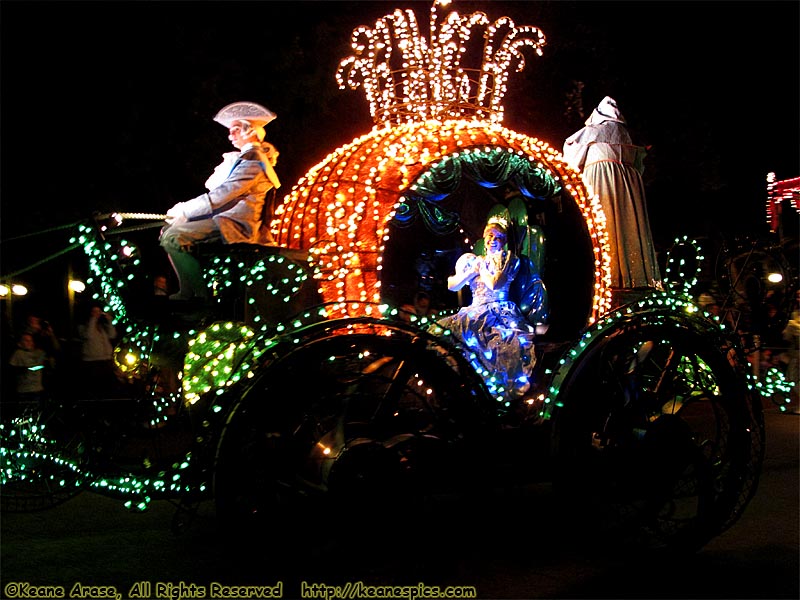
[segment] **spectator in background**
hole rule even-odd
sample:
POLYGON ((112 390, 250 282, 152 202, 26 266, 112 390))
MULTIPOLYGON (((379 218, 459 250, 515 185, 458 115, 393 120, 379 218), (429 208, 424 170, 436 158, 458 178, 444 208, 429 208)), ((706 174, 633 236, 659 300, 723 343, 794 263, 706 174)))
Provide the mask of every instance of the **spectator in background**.
POLYGON ((763 307, 763 321, 761 324, 761 337, 762 345, 780 351, 786 347, 785 340, 782 334, 788 320, 786 315, 781 311, 777 305, 772 302, 766 302, 763 307))
POLYGON ((34 346, 44 351, 47 361, 48 367, 43 373, 45 388, 53 389, 54 380, 57 376, 62 360, 62 345, 61 341, 55 333, 54 329, 50 323, 42 317, 41 313, 33 311, 27 314, 25 324, 21 333, 29 333, 33 338, 34 346))
POLYGON ((400 317, 410 323, 412 315, 420 318, 425 317, 431 319, 436 315, 436 311, 430 308, 431 297, 426 291, 418 291, 415 295, 412 302, 407 302, 401 305, 400 310, 400 317))
POLYGON ((796 291, 795 301, 788 322, 782 333, 783 338, 788 344, 788 348, 786 352, 787 364, 787 379, 794 384, 790 394, 793 413, 800 414, 800 290, 796 291))
POLYGON ((28 333, 33 336, 35 346, 45 351, 48 357, 57 361, 61 349, 61 345, 60 341, 56 335, 52 326, 49 322, 45 320, 36 312, 32 312, 27 315, 26 322, 23 332, 28 333))
POLYGON ((153 296, 168 296, 168 284, 167 277, 163 275, 156 275, 153 280, 153 296))
POLYGON ((45 389, 44 380, 45 370, 54 367, 44 349, 36 347, 34 336, 30 333, 24 331, 20 336, 18 346, 11 356, 9 362, 14 371, 15 377, 15 391, 16 399, 21 402, 35 402, 41 405, 45 398, 45 389))
POLYGON ((157 274, 152 279, 152 292, 150 296, 146 298, 144 308, 147 318, 155 322, 162 322, 163 319, 169 318, 170 312, 167 308, 169 301, 169 284, 167 276, 163 274, 157 274))
POLYGON ((77 331, 81 346, 81 382, 85 385, 87 393, 92 397, 98 398, 112 396, 120 391, 121 386, 113 356, 114 348, 113 342, 117 334, 110 315, 103 312, 101 304, 93 303, 90 308, 90 312, 87 320, 78 326, 77 331))
POLYGON ((722 320, 725 319, 720 306, 715 296, 708 292, 703 292, 698 296, 697 301, 699 308, 703 311, 707 312, 712 317, 722 320))
POLYGON ((413 303, 403 303, 400 307, 398 316, 403 320, 409 323, 412 322, 412 316, 415 315, 415 309, 413 303))
POLYGON ((415 296, 413 305, 415 314, 420 317, 434 317, 437 312, 430 307, 431 299, 428 293, 424 291, 419 291, 415 296))
POLYGON ((14 333, 14 329, 11 323, 8 312, 7 307, 3 306, 0 312, 0 331, 2 347, 0 349, 0 356, 3 357, 0 374, 0 401, 6 398, 12 398, 15 394, 15 377, 12 368, 7 359, 11 356, 18 346, 18 340, 14 333))

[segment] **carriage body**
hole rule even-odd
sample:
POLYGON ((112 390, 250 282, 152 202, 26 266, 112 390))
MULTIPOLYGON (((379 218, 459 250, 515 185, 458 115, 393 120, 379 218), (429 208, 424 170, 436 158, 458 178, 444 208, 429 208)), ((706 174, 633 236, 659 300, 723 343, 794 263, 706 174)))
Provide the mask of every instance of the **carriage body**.
POLYGON ((145 508, 151 499, 172 498, 188 505, 211 497, 223 522, 250 528, 254 521, 274 526, 274 514, 305 519, 327 505, 382 512, 401 499, 459 496, 467 487, 507 485, 504 476, 550 485, 581 513, 650 546, 697 548, 735 523, 756 491, 765 446, 760 401, 751 388, 739 342, 686 295, 679 281, 659 289, 612 291, 609 286, 609 249, 600 202, 558 152, 538 139, 501 127, 495 106, 484 118, 388 112, 372 131, 333 152, 306 173, 277 206, 270 228, 279 247, 219 247, 207 257, 206 274, 220 311, 190 319, 156 317, 131 307, 128 266, 117 260, 119 247, 131 237, 95 218, 75 235, 88 254, 97 292, 121 318, 120 356, 132 356, 128 370, 138 404, 150 410, 150 427, 179 440, 159 464, 105 472, 76 452, 74 437, 50 439, 30 420, 3 427, 4 488, 30 495, 18 506, 45 508, 83 489, 125 497, 132 507, 145 508), (460 252, 472 247, 488 212, 496 205, 510 206, 509 188, 517 193, 513 205, 527 267, 517 299, 539 332, 532 391, 517 402, 506 399, 477 370, 467 351, 447 336, 433 335, 430 321, 399 310, 407 294, 425 284, 442 310, 457 309, 464 299, 436 289, 460 252), (422 280, 415 265, 427 261, 430 267, 422 280), (57 478, 61 493, 51 493, 57 478))

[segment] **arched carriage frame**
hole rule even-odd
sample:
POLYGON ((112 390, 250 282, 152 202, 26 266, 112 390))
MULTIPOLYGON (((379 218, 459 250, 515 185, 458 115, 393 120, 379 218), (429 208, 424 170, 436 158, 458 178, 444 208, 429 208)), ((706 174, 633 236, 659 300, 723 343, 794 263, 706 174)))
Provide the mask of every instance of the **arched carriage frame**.
MULTIPOLYGON (((278 207, 271 227, 278 243, 291 249, 309 249, 320 283, 320 292, 325 302, 342 303, 343 315, 348 313, 345 305, 349 301, 381 303, 381 273, 384 250, 392 242, 390 224, 404 196, 414 194, 414 189, 433 170, 466 154, 489 164, 503 162, 503 154, 512 154, 529 162, 535 177, 567 193, 584 217, 586 230, 575 235, 588 235, 593 253, 593 295, 585 323, 592 324, 611 306, 608 269, 609 260, 603 213, 598 200, 588 192, 578 172, 566 165, 560 154, 541 141, 488 122, 446 121, 409 124, 379 129, 342 147, 308 172, 278 207)), ((509 182, 515 174, 511 169, 504 179, 491 181, 493 187, 509 182)))

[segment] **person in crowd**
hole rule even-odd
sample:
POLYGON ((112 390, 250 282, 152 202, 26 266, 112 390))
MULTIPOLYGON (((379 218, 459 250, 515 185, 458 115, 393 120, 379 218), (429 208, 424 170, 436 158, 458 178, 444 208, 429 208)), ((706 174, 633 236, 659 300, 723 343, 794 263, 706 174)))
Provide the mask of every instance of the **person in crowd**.
POLYGON ((278 153, 272 145, 264 141, 266 125, 276 118, 275 114, 263 106, 250 102, 236 102, 225 107, 218 112, 214 120, 228 128, 230 141, 237 151, 225 154, 223 160, 206 183, 208 191, 190 200, 177 203, 167 211, 167 226, 162 229, 159 242, 166 252, 178 278, 179 291, 169 297, 173 300, 209 300, 209 292, 203 279, 200 264, 192 253, 193 246, 202 242, 220 240, 225 243, 271 243, 270 239, 264 239, 266 228, 261 226, 265 197, 268 190, 280 188, 280 182, 274 170, 278 153))
POLYGON ((416 314, 414 304, 410 302, 406 302, 400 306, 400 308, 398 316, 403 320, 409 323, 411 323, 414 315, 416 314))
POLYGON ((787 380, 793 384, 790 394, 793 413, 800 414, 800 289, 796 293, 794 304, 790 313, 790 317, 782 333, 783 339, 788 343, 788 347, 786 351, 787 366, 786 371, 787 380))
POLYGON ((8 310, 2 310, 0 313, 0 354, 3 358, 0 368, 0 402, 15 395, 16 384, 14 371, 7 360, 18 347, 18 336, 14 334, 14 330, 8 310))
POLYGON ((401 311, 400 316, 405 320, 410 322, 413 315, 419 318, 425 317, 432 320, 436 315, 436 311, 430 307, 431 300, 430 296, 427 292, 420 290, 414 296, 412 301, 408 301, 402 304, 400 308, 401 311))
POLYGON ((77 330, 81 351, 81 371, 82 377, 80 383, 85 386, 87 393, 92 397, 107 397, 115 395, 120 391, 121 385, 118 375, 118 370, 114 362, 114 343, 117 333, 111 315, 103 311, 102 305, 94 302, 90 307, 90 312, 87 320, 77 326, 77 330))
POLYGON ((169 291, 167 277, 163 275, 156 275, 153 280, 153 295, 157 297, 162 296, 169 296, 169 291))
POLYGON ((45 319, 39 309, 34 308, 27 313, 21 332, 30 334, 33 338, 35 347, 43 350, 46 356, 48 368, 43 371, 44 385, 46 389, 54 389, 63 373, 63 359, 65 355, 62 346, 62 342, 56 334, 52 324, 45 319))
POLYGON ((431 318, 436 315, 436 311, 431 306, 431 297, 426 291, 420 291, 415 294, 413 305, 414 313, 420 317, 427 317, 431 318))
POLYGON ((44 320, 40 314, 36 312, 30 312, 27 316, 23 332, 32 335, 34 340, 35 346, 44 350, 48 358, 53 360, 57 360, 61 349, 61 343, 52 326, 48 321, 44 320))
POLYGON ((698 296, 697 301, 699 308, 713 316, 720 316, 720 308, 717 300, 710 292, 703 292, 698 296))
POLYGON ((633 144, 626 122, 613 98, 606 96, 593 111, 586 121, 584 127, 566 139, 563 150, 564 158, 569 165, 581 171, 584 180, 598 196, 606 219, 605 224, 611 252, 611 289, 661 288, 661 277, 650 225, 642 176, 646 149, 633 144))
POLYGON ((782 333, 788 319, 786 314, 773 302, 768 301, 763 304, 763 314, 760 325, 761 333, 761 345, 780 351, 786 348, 785 338, 782 333))
POLYGON ((451 332, 487 371, 504 390, 507 399, 521 398, 530 387, 530 381, 535 363, 534 343, 534 330, 516 305, 509 297, 510 286, 519 270, 521 260, 507 247, 509 220, 501 216, 493 216, 488 220, 483 233, 486 255, 480 256, 466 252, 456 262, 455 273, 448 278, 448 288, 452 291, 457 291, 468 284, 472 294, 472 304, 460 309, 456 314, 444 317, 436 321, 438 326, 451 332))
POLYGON ((18 347, 11 355, 9 362, 15 373, 15 384, 16 400, 23 402, 33 401, 40 404, 45 400, 45 371, 53 368, 53 359, 49 358, 45 350, 36 346, 34 335, 28 332, 23 332, 19 337, 18 347))

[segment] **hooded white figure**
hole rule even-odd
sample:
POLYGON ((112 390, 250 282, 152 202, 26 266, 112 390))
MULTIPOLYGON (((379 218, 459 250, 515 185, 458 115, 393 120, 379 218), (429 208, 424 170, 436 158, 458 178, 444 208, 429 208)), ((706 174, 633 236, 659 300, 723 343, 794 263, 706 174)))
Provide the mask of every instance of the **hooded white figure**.
POLYGON ((611 288, 628 288, 661 287, 661 278, 650 227, 642 178, 643 162, 646 152, 645 148, 633 144, 624 119, 614 99, 606 96, 585 122, 586 126, 565 140, 563 155, 569 165, 581 171, 584 180, 599 197, 606 219, 606 227, 612 254, 611 267, 611 288))
POLYGON ((167 253, 178 278, 180 291, 169 298, 176 300, 209 299, 199 263, 190 251, 196 243, 217 240, 227 243, 271 244, 272 240, 262 225, 266 193, 281 186, 273 167, 277 163, 278 152, 272 145, 264 141, 265 132, 264 127, 277 116, 268 109, 252 102, 237 102, 224 107, 213 119, 228 129, 228 138, 237 151, 224 154, 222 162, 206 182, 207 192, 190 200, 178 203, 167 211, 168 226, 161 231, 160 243, 167 253))

